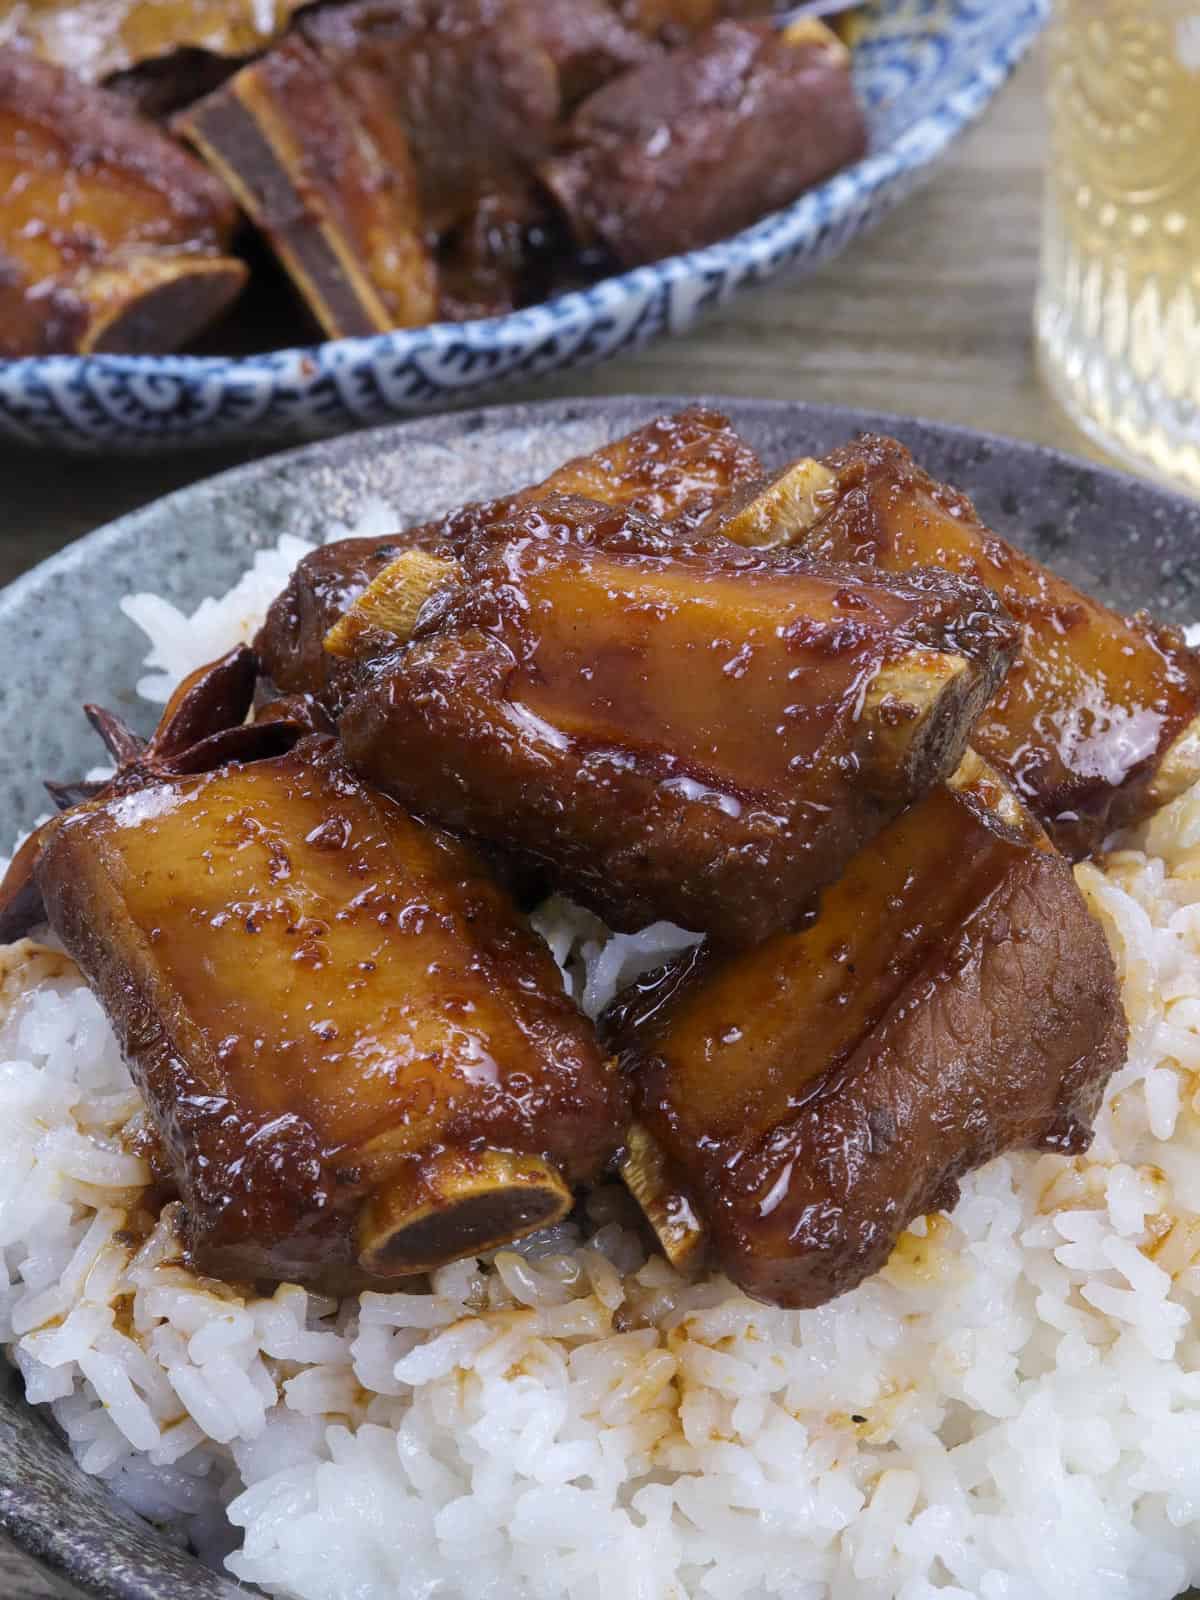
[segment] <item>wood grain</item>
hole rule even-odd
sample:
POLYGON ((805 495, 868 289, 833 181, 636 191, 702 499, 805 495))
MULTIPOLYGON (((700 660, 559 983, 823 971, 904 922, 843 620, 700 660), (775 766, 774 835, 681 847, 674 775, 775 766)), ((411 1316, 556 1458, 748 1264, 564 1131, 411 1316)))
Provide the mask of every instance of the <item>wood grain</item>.
MULTIPOLYGON (((511 398, 632 392, 725 393, 877 407, 990 430, 1097 456, 1098 452, 1057 411, 1035 379, 1029 322, 1036 271, 1043 128, 1037 58, 1019 71, 980 125, 961 142, 925 188, 873 234, 819 274, 745 296, 685 336, 594 370, 526 386, 511 398)), ((0 449, 0 584, 87 530, 200 477, 266 452, 247 449, 143 459, 72 459, 0 449)), ((0 1596, 5 1600, 56 1600, 61 1593, 21 1555, 0 1540, 0 1596)))

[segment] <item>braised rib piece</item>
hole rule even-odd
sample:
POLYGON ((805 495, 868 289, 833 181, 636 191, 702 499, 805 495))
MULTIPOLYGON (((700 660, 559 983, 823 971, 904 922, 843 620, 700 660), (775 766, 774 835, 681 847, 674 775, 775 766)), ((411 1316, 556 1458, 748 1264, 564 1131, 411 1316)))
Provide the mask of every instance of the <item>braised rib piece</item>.
POLYGON ((619 998, 605 1025, 630 1082, 639 1124, 625 1171, 673 1258, 699 1260, 706 1238, 715 1261, 750 1295, 788 1307, 819 1306, 883 1266, 901 1232, 915 1217, 956 1204, 960 1177, 1004 1150, 1029 1147, 1072 1154, 1088 1148, 1091 1120, 1108 1078, 1125 1057, 1126 1026, 1111 954, 1064 861, 1000 781, 970 755, 957 775, 883 831, 824 895, 818 920, 801 933, 784 933, 745 953, 690 952, 619 998))
POLYGON ((1121 617, 995 535, 982 523, 967 497, 930 478, 896 440, 867 436, 818 461, 800 460, 734 510, 720 509, 709 525, 727 537, 754 544, 789 544, 814 558, 867 563, 896 574, 927 564, 940 566, 993 589, 1022 628, 1022 651, 972 735, 972 745, 1005 776, 1066 851, 1079 857, 1097 846, 1111 829, 1137 819, 1178 794, 1200 775, 1200 660, 1175 629, 1157 624, 1144 614, 1121 617))
POLYGON ((187 342, 228 308, 246 281, 246 267, 226 254, 236 215, 229 195, 205 168, 120 100, 17 48, 0 49, 0 356, 69 353, 166 351, 187 342))
POLYGON ((437 280, 406 133, 367 80, 354 100, 349 98, 326 63, 300 38, 289 39, 180 115, 174 123, 222 177, 252 220, 262 229, 324 332, 333 339, 428 323, 437 311, 437 280))
POLYGON ((438 236, 470 216, 482 195, 519 189, 553 144, 561 93, 556 68, 526 0, 354 0, 349 4, 315 9, 299 23, 305 38, 328 65, 351 103, 373 102, 398 122, 411 147, 426 222, 438 236))
POLYGON ((260 52, 281 35, 290 18, 305 0, 37 0, 32 4, 9 5, 0 21, 0 44, 17 43, 52 63, 69 69, 91 84, 101 83, 112 74, 127 71, 147 62, 163 62, 182 51, 202 52, 213 58, 241 59, 260 52))
MULTIPOLYGON (((322 709, 306 695, 290 695, 262 705, 248 723, 259 669, 252 650, 241 644, 216 661, 204 665, 186 677, 171 695, 151 739, 144 741, 104 708, 86 704, 84 710, 115 764, 115 775, 107 781, 47 781, 45 785, 60 812, 80 802, 123 794, 165 778, 202 771, 224 761, 261 759, 283 753, 308 733, 334 731, 322 709)), ((41 847, 57 823, 53 820, 34 830, 15 854, 0 884, 0 945, 25 935, 46 917, 35 875, 41 847)))
POLYGON ((791 202, 808 188, 860 157, 866 148, 866 125, 851 82, 848 51, 828 30, 781 32, 768 23, 722 22, 692 42, 604 86, 580 105, 568 125, 567 149, 542 167, 543 177, 563 207, 582 246, 602 245, 622 266, 631 267, 714 242, 791 202))
MULTIPOLYGON (((543 498, 552 493, 581 496, 670 526, 681 535, 697 529, 737 489, 753 481, 758 457, 721 412, 694 405, 677 414, 661 416, 605 446, 565 463, 532 491, 525 491, 524 500, 543 498)), ((461 546, 460 538, 451 541, 452 553, 461 546)))
POLYGON ((330 628, 377 576, 403 549, 416 548, 452 556, 483 528, 520 506, 552 493, 575 493, 670 523, 683 532, 703 522, 727 496, 761 478, 761 462, 721 414, 696 406, 674 416, 662 416, 608 445, 564 464, 541 483, 494 501, 473 504, 434 521, 386 538, 340 540, 317 550, 303 560, 274 604, 255 643, 265 672, 282 690, 317 693, 335 710, 339 708, 351 679, 344 662, 324 652, 324 639, 330 628))
POLYGON ((531 19, 539 41, 558 70, 563 108, 567 109, 612 78, 657 57, 658 45, 646 36, 651 30, 632 26, 618 15, 608 0, 525 0, 525 10, 531 19))
POLYGON ((594 1176, 618 1145, 626 1120, 621 1080, 601 1055, 590 1027, 566 998, 553 960, 470 849, 416 820, 353 777, 331 736, 303 734, 303 708, 278 707, 268 724, 211 727, 225 713, 242 714, 254 663, 245 651, 183 689, 151 748, 95 713, 122 765, 112 786, 49 823, 36 840, 34 872, 50 924, 102 999, 145 1096, 186 1205, 189 1245, 202 1268, 232 1279, 292 1279, 336 1294, 397 1278, 510 1240, 566 1213, 574 1184, 594 1176))
POLYGON ((342 744, 356 769, 418 812, 545 865, 561 886, 618 927, 636 929, 660 917, 731 940, 752 941, 797 918, 870 834, 956 766, 972 723, 1011 658, 1012 628, 988 593, 938 573, 881 581, 862 571, 673 537, 633 514, 557 494, 518 509, 464 546, 455 563, 402 554, 331 632, 326 648, 344 649, 358 617, 387 628, 392 600, 398 603, 397 638, 414 615, 414 572, 430 595, 408 644, 360 661, 361 683, 340 719, 342 744))
POLYGON ((267 236, 326 333, 334 338, 429 323, 440 314, 473 315, 508 309, 520 298, 527 229, 535 224, 533 168, 550 150, 561 93, 557 69, 523 0, 362 0, 308 13, 288 40, 176 119, 176 126, 216 168, 267 236), (433 250, 447 235, 449 281, 439 287, 433 250))

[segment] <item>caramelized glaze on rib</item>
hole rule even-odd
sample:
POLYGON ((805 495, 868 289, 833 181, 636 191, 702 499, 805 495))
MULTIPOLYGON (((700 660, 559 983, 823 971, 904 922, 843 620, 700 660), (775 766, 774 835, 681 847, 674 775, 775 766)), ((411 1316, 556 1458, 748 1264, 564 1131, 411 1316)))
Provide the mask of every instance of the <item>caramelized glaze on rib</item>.
POLYGON ((1104 1084, 1125 1055, 1126 1029, 1112 959, 1065 863, 1028 819, 1014 830, 987 803, 996 796, 941 787, 878 835, 826 894, 814 925, 733 956, 695 950, 626 993, 605 1020, 633 1090, 636 1115, 664 1154, 667 1174, 707 1227, 719 1265, 748 1292, 777 1304, 810 1307, 843 1292, 883 1265, 901 1231, 916 1216, 955 1204, 958 1178, 1007 1148, 1029 1146, 1072 1153, 1085 1149, 1104 1084))
POLYGON ((561 92, 555 64, 523 0, 351 0, 350 4, 313 8, 300 22, 302 34, 329 67, 352 104, 368 99, 400 125, 411 149, 425 217, 432 232, 439 236, 471 214, 482 195, 517 187, 548 152, 554 140, 561 92))
POLYGON ((858 158, 866 149, 866 125, 851 82, 848 52, 829 34, 830 43, 796 42, 769 23, 720 22, 689 43, 613 80, 581 103, 566 129, 565 148, 542 167, 542 175, 569 218, 575 238, 583 246, 603 246, 620 265, 631 267, 716 242, 796 199, 802 192, 858 158))
POLYGON ((174 349, 200 331, 230 304, 245 283, 246 267, 225 254, 234 225, 234 206, 226 190, 204 167, 118 97, 84 85, 70 74, 15 48, 0 49, 0 357, 65 352, 136 352, 174 349))
POLYGON ((519 507, 556 493, 577 494, 669 523, 682 534, 701 525, 731 493, 761 477, 761 462, 720 413, 696 406, 674 416, 664 416, 584 456, 567 461, 541 482, 499 499, 472 504, 402 533, 379 538, 336 541, 313 552, 299 564, 281 595, 273 603, 255 644, 266 673, 281 689, 319 694, 334 709, 341 706, 354 678, 322 646, 328 631, 392 559, 409 547, 451 556, 467 547, 481 532, 519 507))
POLYGON ((1177 632, 1144 616, 1121 617, 986 529, 966 497, 932 480, 895 441, 869 436, 830 454, 825 463, 836 475, 831 504, 812 526, 799 532, 799 546, 816 558, 866 562, 895 573, 934 564, 991 587, 1023 629, 1020 655, 972 736, 973 746, 1005 775, 1066 850, 1079 855, 1097 846, 1109 830, 1145 812, 1149 787, 1164 756, 1200 711, 1200 661, 1177 632))
POLYGON ((986 592, 929 572, 901 580, 725 545, 700 547, 629 514, 577 498, 553 496, 519 509, 462 548, 460 584, 431 602, 406 648, 360 667, 363 682, 341 719, 342 742, 357 769, 421 813, 544 862, 561 884, 619 927, 635 928, 661 917, 732 939, 752 939, 796 918, 871 833, 956 765, 974 717, 1008 663, 1012 629, 986 592))
POLYGON ((352 777, 332 740, 315 738, 277 758, 151 784, 66 814, 45 844, 37 872, 53 926, 105 1003, 174 1163, 197 1258, 209 1271, 238 1278, 289 1278, 339 1291, 431 1265, 535 1227, 569 1205, 569 1185, 594 1176, 618 1143, 623 1123, 621 1092, 587 1025, 566 998, 554 962, 474 855, 450 837, 422 825, 352 777))
POLYGON ((427 323, 437 311, 437 282, 413 165, 403 127, 385 111, 379 112, 370 81, 352 101, 319 55, 294 36, 232 77, 227 83, 177 117, 174 124, 221 176, 251 219, 263 230, 324 333, 334 339, 427 323))

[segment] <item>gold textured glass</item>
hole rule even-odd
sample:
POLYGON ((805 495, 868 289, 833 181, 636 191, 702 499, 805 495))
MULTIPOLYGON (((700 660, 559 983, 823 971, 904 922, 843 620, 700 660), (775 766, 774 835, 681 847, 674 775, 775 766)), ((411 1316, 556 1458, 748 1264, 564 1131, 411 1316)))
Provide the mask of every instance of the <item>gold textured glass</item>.
POLYGON ((1046 194, 1042 270, 1036 316, 1040 362, 1051 388, 1074 419, 1102 445, 1136 465, 1200 489, 1200 0, 1054 0, 1049 67, 1051 143, 1046 194))

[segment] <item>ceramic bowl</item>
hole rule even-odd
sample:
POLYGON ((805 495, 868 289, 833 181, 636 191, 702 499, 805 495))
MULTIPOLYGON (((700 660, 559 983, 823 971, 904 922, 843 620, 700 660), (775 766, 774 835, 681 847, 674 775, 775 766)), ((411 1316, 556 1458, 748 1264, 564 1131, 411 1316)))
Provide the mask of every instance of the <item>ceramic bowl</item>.
MULTIPOLYGON (((287 532, 318 541, 333 520, 348 524, 379 500, 395 508, 397 524, 420 520, 471 498, 516 487, 686 401, 642 397, 514 407, 428 419, 324 443, 261 461, 188 488, 92 534, 0 592, 0 721, 6 740, 0 787, 0 842, 6 843, 46 808, 42 777, 75 775, 94 764, 100 751, 78 708, 85 699, 108 705, 148 732, 154 710, 135 696, 146 641, 117 608, 125 592, 150 589, 190 611, 206 596, 230 588, 259 551, 287 532)), ((864 429, 896 434, 930 471, 968 491, 992 527, 1125 611, 1142 606, 1179 623, 1200 617, 1200 505, 1131 479, 1042 449, 952 428, 875 414, 782 403, 716 400, 773 467, 804 453, 820 453, 864 429)), ((0 1528, 84 1594, 108 1600, 232 1600, 243 1591, 206 1569, 124 1508, 99 1481, 84 1476, 47 1420, 24 1403, 14 1373, 0 1387, 0 1528)))
POLYGON ((141 449, 264 439, 297 440, 449 407, 481 391, 602 360, 691 326, 707 309, 784 272, 815 268, 875 224, 913 189, 926 169, 985 107, 1044 23, 1049 0, 870 0, 864 36, 856 46, 856 77, 871 123, 871 152, 866 158, 772 216, 720 243, 628 272, 509 315, 239 357, 151 356, 43 357, 0 363, 0 435, 56 447, 141 449))

